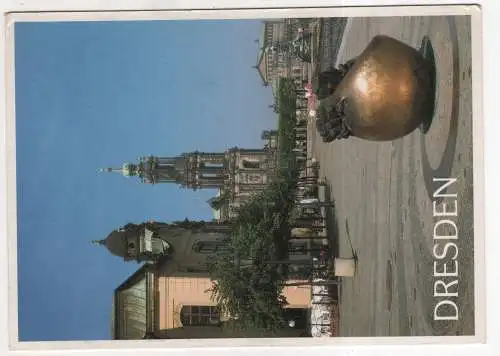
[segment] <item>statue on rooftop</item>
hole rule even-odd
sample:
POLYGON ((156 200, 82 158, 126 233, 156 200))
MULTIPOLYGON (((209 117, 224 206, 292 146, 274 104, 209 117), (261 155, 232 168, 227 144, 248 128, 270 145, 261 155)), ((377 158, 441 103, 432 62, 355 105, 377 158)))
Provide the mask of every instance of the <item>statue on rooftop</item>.
POLYGON ((311 63, 311 33, 309 32, 299 31, 297 35, 293 40, 286 42, 277 42, 265 48, 268 53, 269 51, 279 53, 288 53, 292 56, 294 56, 304 62, 311 63))

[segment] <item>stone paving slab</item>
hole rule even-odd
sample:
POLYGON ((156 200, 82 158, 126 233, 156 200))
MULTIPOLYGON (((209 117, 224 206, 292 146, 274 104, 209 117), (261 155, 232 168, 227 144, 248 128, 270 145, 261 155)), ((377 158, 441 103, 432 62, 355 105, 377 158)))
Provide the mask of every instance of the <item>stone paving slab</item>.
POLYGON ((339 62, 344 62, 358 55, 375 35, 386 34, 419 48, 423 37, 429 35, 435 54, 438 80, 436 113, 430 131, 425 135, 419 130, 401 139, 391 142, 375 143, 352 138, 327 144, 323 144, 311 124, 312 154, 320 163, 320 175, 330 181, 331 197, 336 205, 340 257, 350 257, 352 253, 349 238, 359 259, 355 278, 343 279, 340 294, 340 336, 470 335, 474 333, 473 251, 472 131, 471 44, 470 19, 465 17, 388 17, 384 18, 353 18, 342 51, 338 54, 339 62), (457 302, 460 312, 458 321, 433 321, 433 309, 440 300, 433 296, 434 289, 433 264, 437 260, 433 255, 433 229, 436 221, 433 215, 433 177, 454 177, 458 180, 448 191, 458 194, 458 207, 459 217, 456 222, 460 234, 457 240, 459 277, 457 302))

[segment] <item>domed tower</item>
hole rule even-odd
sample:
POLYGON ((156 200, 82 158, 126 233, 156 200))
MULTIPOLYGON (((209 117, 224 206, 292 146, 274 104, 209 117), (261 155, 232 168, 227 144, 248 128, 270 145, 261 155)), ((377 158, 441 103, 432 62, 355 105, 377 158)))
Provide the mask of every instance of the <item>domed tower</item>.
POLYGON ((168 242, 160 238, 158 233, 149 229, 146 224, 137 225, 135 224, 128 224, 123 227, 113 231, 103 240, 93 241, 93 244, 105 246, 111 254, 122 258, 126 261, 149 262, 154 262, 171 252, 171 247, 168 242))
POLYGON ((196 190, 206 188, 217 188, 225 184, 228 178, 228 164, 225 152, 219 153, 211 153, 195 151, 174 157, 166 157, 148 156, 140 157, 137 163, 124 163, 121 168, 105 168, 100 171, 107 172, 115 172, 127 177, 136 176, 144 183, 150 184, 165 183, 175 183, 185 188, 196 190))
POLYGON ((207 271, 207 263, 211 255, 225 248, 228 234, 232 228, 231 223, 223 223, 215 221, 192 221, 186 220, 171 223, 153 222, 147 222, 139 224, 128 224, 111 232, 104 240, 94 241, 93 244, 105 246, 110 253, 121 258, 125 261, 131 261, 157 263, 181 270, 188 270, 207 271))

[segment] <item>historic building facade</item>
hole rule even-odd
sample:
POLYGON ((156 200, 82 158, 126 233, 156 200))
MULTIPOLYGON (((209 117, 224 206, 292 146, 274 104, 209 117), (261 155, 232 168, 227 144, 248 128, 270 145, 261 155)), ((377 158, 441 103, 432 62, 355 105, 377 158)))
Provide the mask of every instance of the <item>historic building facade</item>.
MULTIPOLYGON (((108 248, 110 252, 126 261, 146 262, 115 290, 113 300, 112 335, 114 339, 173 338, 191 338, 242 337, 260 336, 247 333, 240 335, 223 327, 224 315, 220 314, 216 305, 211 299, 210 289, 213 283, 208 276, 208 257, 224 246, 223 241, 225 235, 230 227, 227 223, 182 221, 173 224, 151 222, 139 224, 128 224, 110 233, 107 238, 97 243, 108 248)), ((281 336, 300 336, 305 332, 307 313, 310 304, 311 294, 310 288, 298 287, 287 287, 283 292, 289 304, 287 308, 288 317, 297 321, 297 327, 283 330, 281 336)))
POLYGON ((235 147, 220 153, 201 152, 197 151, 187 153, 174 157, 159 157, 155 156, 141 157, 138 163, 124 163, 121 168, 104 168, 103 172, 116 172, 128 177, 137 177, 144 183, 152 184, 165 183, 176 183, 184 188, 196 190, 209 188, 210 189, 224 188, 232 186, 236 189, 247 190, 251 186, 268 184, 267 173, 275 167, 275 149, 268 147, 261 149, 244 149, 235 147))
MULTIPOLYGON (((231 220, 238 215, 238 211, 252 195, 262 192, 274 177, 278 167, 278 131, 267 130, 262 133, 263 147, 255 149, 232 148, 222 152, 205 152, 195 151, 172 157, 146 156, 133 163, 125 163, 119 168, 107 168, 102 171, 119 173, 126 177, 133 177, 146 184, 172 183, 191 190, 214 189, 219 204, 211 204, 217 218, 209 222, 183 221, 173 223, 149 222, 138 224, 127 224, 113 231, 104 239, 93 243, 107 248, 110 253, 128 262, 141 263, 141 267, 115 290, 113 300, 112 339, 259 337, 263 334, 248 332, 236 332, 224 326, 224 319, 211 297, 210 289, 213 283, 209 276, 209 267, 207 263, 211 255, 224 248, 227 235, 231 228, 231 220)), ((295 327, 283 329, 276 336, 296 337, 305 335, 311 298, 311 289, 307 286, 288 286, 283 292, 288 302, 287 317, 295 322, 295 327)), ((302 241, 297 249, 302 251, 308 246, 302 241)), ((304 251, 296 258, 303 258, 304 251)))
MULTIPOLYGON (((217 338, 240 337, 258 337, 263 335, 258 332, 252 331, 238 332, 225 328, 223 323, 225 319, 211 299, 209 290, 213 282, 207 277, 191 272, 191 276, 183 272, 176 272, 167 266, 158 266, 150 264, 145 264, 115 290, 113 298, 111 331, 113 340, 129 340, 150 338, 165 339, 217 338), (170 270, 169 273, 162 271, 162 267, 170 270)), ((286 287, 283 293, 289 302, 286 311, 290 319, 296 320, 296 327, 280 330, 277 335, 271 336, 295 337, 304 336, 306 331, 307 315, 310 304, 310 288, 286 287)))
POLYGON ((206 265, 205 255, 217 252, 217 249, 223 247, 223 240, 230 228, 229 223, 220 223, 216 221, 202 222, 195 222, 186 220, 174 223, 149 222, 138 224, 130 223, 111 232, 104 240, 94 241, 94 244, 101 245, 107 248, 111 254, 123 258, 124 262, 134 261, 139 262, 158 263, 166 259, 172 262, 181 264, 187 270, 208 272, 206 265))
POLYGON ((278 148, 278 138, 276 130, 264 130, 261 139, 265 142, 264 148, 248 149, 234 147, 223 152, 201 152, 197 151, 186 153, 173 157, 166 157, 148 156, 142 157, 135 163, 124 163, 121 168, 106 168, 101 171, 119 173, 126 177, 137 177, 142 182, 147 184, 170 183, 177 184, 184 188, 193 190, 204 189, 216 189, 216 199, 222 200, 217 209, 216 216, 218 220, 227 220, 237 216, 239 208, 253 195, 264 190, 276 173, 278 148))
POLYGON ((262 26, 261 34, 259 40, 259 48, 256 66, 255 67, 258 71, 264 86, 272 85, 275 90, 275 88, 279 77, 292 77, 299 82, 307 77, 307 65, 303 62, 287 53, 280 52, 269 50, 271 46, 292 41, 297 36, 299 28, 307 27, 311 20, 309 19, 274 19, 272 20, 264 20, 262 26))

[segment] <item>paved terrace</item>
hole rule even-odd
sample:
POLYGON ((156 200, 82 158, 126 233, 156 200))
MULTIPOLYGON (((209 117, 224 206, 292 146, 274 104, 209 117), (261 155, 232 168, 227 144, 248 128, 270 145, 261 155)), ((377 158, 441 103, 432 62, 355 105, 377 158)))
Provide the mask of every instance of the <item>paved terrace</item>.
POLYGON ((351 279, 344 278, 340 293, 340 336, 388 336, 472 334, 474 329, 473 296, 472 126, 470 21, 466 18, 424 17, 358 18, 349 20, 338 55, 338 62, 344 62, 358 55, 375 35, 386 34, 419 48, 423 37, 429 36, 435 53, 438 81, 437 106, 434 121, 427 135, 418 130, 398 141, 383 143, 374 143, 353 138, 328 144, 322 143, 311 124, 313 156, 320 162, 320 175, 329 179, 332 198, 335 202, 340 257, 352 256, 349 238, 359 259, 357 275, 351 279), (454 177, 458 179, 448 192, 458 192, 458 240, 459 296, 457 302, 460 311, 459 322, 435 322, 432 317, 435 304, 440 300, 433 297, 434 282, 433 271, 433 232, 434 224, 432 200, 432 177, 454 177))

